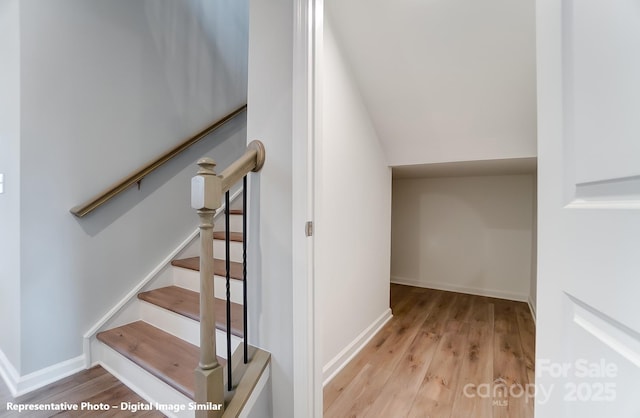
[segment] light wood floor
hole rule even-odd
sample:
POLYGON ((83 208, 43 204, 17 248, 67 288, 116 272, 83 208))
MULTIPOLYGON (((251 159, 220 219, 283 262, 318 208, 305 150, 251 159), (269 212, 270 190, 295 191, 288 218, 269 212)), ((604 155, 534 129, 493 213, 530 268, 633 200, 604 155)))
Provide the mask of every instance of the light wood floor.
POLYGON ((79 405, 83 402, 88 402, 92 404, 98 404, 102 403, 119 406, 120 402, 147 403, 100 366, 96 366, 52 384, 16 399, 12 398, 8 389, 0 378, 0 417, 27 417, 31 418, 56 416, 60 418, 65 417, 129 417, 133 416, 140 417, 164 417, 164 415, 156 411, 139 411, 135 415, 130 412, 113 409, 109 411, 69 411, 65 412, 47 411, 31 411, 20 414, 16 411, 7 411, 7 402, 25 404, 74 403, 79 405))
POLYGON ((370 417, 453 418, 533 418, 533 399, 524 395, 534 391, 526 385, 534 383, 534 367, 535 327, 528 307, 525 303, 391 284, 391 304, 394 317, 324 389, 324 418, 370 417))

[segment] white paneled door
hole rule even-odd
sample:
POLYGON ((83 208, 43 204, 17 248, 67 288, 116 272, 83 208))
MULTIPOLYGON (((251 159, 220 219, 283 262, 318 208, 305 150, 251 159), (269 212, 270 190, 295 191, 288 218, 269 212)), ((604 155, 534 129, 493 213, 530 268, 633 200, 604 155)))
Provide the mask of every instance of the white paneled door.
POLYGON ((537 29, 539 192, 539 244, 538 309, 536 364, 536 417, 594 417, 640 417, 640 0, 537 0, 537 29))

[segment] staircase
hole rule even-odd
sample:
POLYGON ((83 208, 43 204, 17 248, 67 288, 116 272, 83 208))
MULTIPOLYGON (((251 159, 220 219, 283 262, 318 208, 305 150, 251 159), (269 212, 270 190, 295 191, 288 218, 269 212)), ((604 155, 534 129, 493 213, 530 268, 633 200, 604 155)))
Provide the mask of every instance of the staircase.
MULTIPOLYGON (((148 284, 97 332, 91 342, 92 363, 101 365, 167 416, 193 417, 195 413, 191 408, 194 403, 196 388, 194 372, 198 366, 200 353, 200 256, 188 256, 198 252, 199 243, 197 238, 181 252, 182 256, 172 260, 160 274, 148 284)), ((269 354, 253 347, 248 347, 252 361, 257 357, 262 358, 263 365, 243 362, 244 316, 243 305, 243 210, 233 209, 229 211, 230 245, 229 251, 230 259, 230 332, 231 350, 233 354, 233 391, 225 390, 225 416, 236 416, 247 400, 269 362, 269 354), (231 408, 235 393, 239 392, 240 379, 252 368, 258 367, 253 372, 255 381, 248 383, 251 390, 243 389, 245 399, 237 401, 238 405, 231 408)), ((227 308, 226 293, 225 225, 222 217, 217 216, 215 229, 213 233, 214 259, 214 307, 216 322, 216 353, 219 365, 224 366, 225 388, 227 387, 227 308)))

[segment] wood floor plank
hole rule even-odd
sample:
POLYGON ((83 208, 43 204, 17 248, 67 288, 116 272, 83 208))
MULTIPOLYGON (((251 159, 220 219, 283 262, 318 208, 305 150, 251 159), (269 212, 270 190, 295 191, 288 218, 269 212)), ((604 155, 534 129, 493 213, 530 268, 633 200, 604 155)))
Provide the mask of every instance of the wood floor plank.
POLYGON ((444 331, 448 320, 452 311, 455 307, 459 295, 452 292, 442 292, 441 297, 437 299, 434 307, 430 311, 430 316, 431 320, 426 322, 425 326, 427 331, 432 333, 441 335, 444 331))
POLYGON ((327 386, 324 391, 325 402, 324 404, 325 416, 343 416, 345 405, 363 402, 359 395, 354 393, 355 384, 351 383, 356 375, 368 364, 374 364, 379 367, 376 379, 371 383, 369 396, 377 396, 374 392, 380 389, 399 360, 398 354, 403 352, 418 332, 418 324, 413 324, 417 316, 424 320, 431 309, 442 309, 444 305, 440 303, 441 292, 420 292, 421 297, 417 297, 413 294, 409 294, 406 299, 408 304, 399 303, 394 310, 397 314, 387 325, 327 386))
MULTIPOLYGON (((144 402, 141 397, 125 386, 100 366, 96 366, 87 370, 80 372, 16 399, 9 394, 9 398, 4 400, 0 412, 0 417, 4 418, 15 417, 47 417, 54 416, 58 418, 65 417, 130 417, 132 413, 115 409, 99 412, 86 410, 72 411, 31 411, 20 414, 16 411, 6 411, 6 400, 18 404, 38 404, 61 403, 77 404, 80 409, 82 402, 88 402, 95 405, 101 402, 119 406, 120 402, 144 402)), ((156 418, 165 416, 157 411, 148 411, 148 413, 137 413, 135 417, 151 417, 156 418)))
POLYGON ((108 374, 103 368, 96 366, 65 378, 30 393, 17 398, 14 402, 23 403, 29 403, 37 399, 46 401, 55 397, 72 390, 76 387, 89 381, 99 378, 108 374))
POLYGON ((390 286, 390 306, 393 308, 400 300, 404 299, 404 296, 410 291, 410 287, 406 286, 397 285, 392 283, 390 286))
MULTIPOLYGON (((67 403, 79 403, 88 398, 93 396, 101 391, 109 388, 118 383, 118 380, 113 376, 109 374, 105 374, 80 384, 61 392, 50 393, 47 397, 37 398, 37 402, 33 400, 27 402, 20 400, 19 403, 39 403, 43 404, 69 402, 67 403)), ((52 416, 52 411, 29 411, 29 418, 42 418, 52 416)), ((7 417, 16 417, 21 416, 16 412, 8 413, 7 417)))
MULTIPOLYGON (((392 303, 392 309, 394 318, 381 329, 373 338, 345 367, 324 389, 324 397, 323 410, 326 412, 343 392, 346 387, 353 381, 355 377, 366 364, 371 360, 375 360, 376 353, 385 349, 385 346, 389 344, 388 340, 397 329, 400 324, 394 319, 402 316, 411 306, 415 301, 408 295, 407 296, 392 303)), ((401 291, 402 294, 408 294, 409 289, 405 286, 391 285, 392 289, 399 287, 406 288, 401 291)))
POLYGON ((377 352, 385 349, 385 344, 396 330, 395 324, 390 322, 381 329, 371 342, 366 345, 341 371, 338 375, 335 376, 327 386, 323 389, 323 410, 326 414, 327 411, 343 393, 349 387, 355 385, 354 380, 363 368, 371 366, 370 359, 375 359, 377 352))
POLYGON ((88 398, 82 400, 82 402, 86 402, 94 405, 98 405, 103 403, 114 407, 108 411, 102 411, 98 412, 89 410, 79 411, 68 411, 53 415, 57 418, 87 418, 94 417, 98 414, 103 417, 122 418, 127 418, 133 415, 137 417, 145 416, 146 417, 153 417, 160 418, 165 416, 158 411, 139 411, 134 414, 127 410, 121 410, 119 407, 122 402, 139 403, 148 403, 120 382, 118 382, 111 387, 88 398))
POLYGON ((473 326, 475 324, 484 324, 489 323, 493 324, 494 318, 494 312, 492 300, 493 299, 482 296, 478 296, 474 295, 470 314, 467 318, 468 322, 473 326))
POLYGON ((470 318, 470 329, 459 377, 459 384, 454 402, 451 417, 458 417, 490 418, 493 416, 492 401, 491 397, 484 397, 485 392, 481 390, 478 394, 478 388, 490 388, 493 380, 493 348, 494 340, 493 336, 494 324, 493 304, 489 303, 484 299, 476 298, 473 303, 473 313, 470 318))
POLYGON ((447 320, 444 334, 438 345, 435 355, 428 369, 412 405, 407 417, 416 418, 432 417, 445 418, 450 417, 458 386, 462 358, 467 342, 469 331, 469 323, 454 320, 447 320))
MULTIPOLYGON (((93 392, 80 391, 80 393, 71 393, 72 398, 76 404, 80 405, 81 410, 75 411, 64 411, 50 416, 59 417, 82 417, 95 416, 98 414, 108 415, 106 411, 99 412, 90 410, 90 408, 82 409, 82 402, 92 402, 93 405, 97 404, 100 402, 93 403, 92 400, 104 399, 103 393, 110 393, 120 388, 120 396, 131 391, 115 378, 112 384, 106 385, 100 390, 93 392)), ((119 411, 112 411, 108 416, 113 416, 114 412, 121 412, 119 411)), ((69 394, 63 397, 68 398, 69 394)), ((108 405, 113 405, 113 402, 108 405)))
POLYGON ((457 298, 454 306, 449 317, 451 319, 463 322, 468 322, 473 312, 473 304, 475 296, 466 294, 457 294, 457 298))
POLYGON ((524 394, 528 380, 523 352, 518 326, 515 303, 504 301, 499 301, 494 303, 495 318, 494 323, 494 385, 493 414, 494 418, 515 418, 528 417, 530 413, 531 402, 524 394))
POLYGON ((324 389, 325 417, 376 417, 490 418, 501 416, 512 418, 533 418, 532 405, 509 398, 510 404, 499 408, 490 396, 485 398, 466 396, 463 390, 469 383, 468 393, 473 393, 483 383, 491 385, 496 377, 518 382, 528 381, 528 356, 534 359, 535 326, 522 309, 527 306, 520 303, 486 297, 425 289, 392 284, 390 298, 394 317, 324 389))
POLYGON ((411 330, 401 327, 393 327, 389 337, 380 345, 375 347, 375 351, 371 352, 364 364, 357 363, 356 367, 350 367, 343 376, 349 373, 356 375, 353 379, 349 378, 349 385, 339 385, 339 380, 332 382, 332 386, 341 387, 335 392, 339 393, 331 403, 326 405, 325 418, 335 417, 339 418, 350 414, 345 415, 345 410, 360 409, 366 409, 371 398, 376 397, 400 358, 396 355, 405 349, 406 340, 405 336, 414 335, 411 330), (363 370, 368 370, 366 377, 366 383, 363 387, 357 384, 357 378, 363 370))
MULTIPOLYGON (((425 295, 415 301, 405 317, 398 318, 398 332, 392 336, 386 349, 379 352, 378 356, 371 363, 374 367, 367 379, 366 390, 356 395, 348 390, 342 394, 342 398, 337 400, 333 406, 327 410, 326 417, 361 416, 368 416, 370 410, 375 417, 378 411, 372 409, 376 401, 382 399, 390 399, 391 395, 387 390, 387 383, 421 329, 429 329, 432 321, 427 321, 433 310, 438 315, 444 315, 448 310, 453 308, 453 300, 442 301, 444 295, 438 294, 432 298, 425 295), (344 404, 350 404, 350 408, 345 408, 344 404)), ((434 339, 438 339, 439 335, 434 331, 434 339)))
MULTIPOLYGON (((368 390, 365 394, 355 395, 352 388, 348 388, 339 395, 325 411, 327 416, 349 416, 352 412, 362 416, 372 407, 372 403, 380 397, 387 398, 391 396, 382 389, 399 362, 401 357, 421 329, 420 324, 424 322, 423 331, 433 334, 435 339, 439 341, 445 321, 440 319, 446 318, 455 304, 457 294, 418 288, 412 288, 405 298, 410 302, 406 306, 399 302, 395 310, 397 314, 390 323, 394 331, 382 344, 373 346, 378 349, 372 353, 367 352, 366 346, 362 357, 346 367, 353 367, 351 373, 355 373, 362 368, 362 364, 367 361, 377 366, 368 380, 368 390), (432 321, 424 321, 428 317, 433 317, 432 321)), ((337 376, 329 385, 339 384, 341 376, 337 376)))
MULTIPOLYGON (((531 389, 528 389, 529 393, 534 392, 531 385, 535 385, 535 324, 528 305, 524 304, 520 304, 516 306, 518 327, 523 353, 523 359, 527 375, 527 383, 531 389)), ((532 398, 526 404, 526 405, 530 411, 531 416, 533 416, 535 405, 532 398)))
MULTIPOLYGON (((447 324, 447 320, 453 315, 456 310, 457 301, 460 294, 449 292, 439 292, 437 297, 432 299, 434 306, 428 311, 428 315, 420 330, 428 336, 429 346, 425 346, 423 349, 429 351, 433 351, 433 354, 427 354, 431 357, 428 366, 430 367, 438 347, 444 335, 447 324)), ((409 402, 403 406, 398 411, 393 412, 394 416, 406 416, 409 412, 417 394, 418 394, 424 379, 418 382, 418 389, 412 394, 415 396, 406 396, 409 394, 399 395, 406 398, 409 402)), ((387 410, 391 411, 394 406, 388 406, 387 410)), ((381 397, 389 399, 390 397, 385 394, 381 397)))
MULTIPOLYGON (((380 393, 368 412, 365 416, 373 418, 382 417, 406 416, 420 387, 427 369, 430 365, 435 353, 441 335, 427 331, 425 327, 420 330, 403 356, 384 388, 384 393, 380 393)), ((431 320, 428 316, 424 323, 431 320)))
POLYGON ((525 362, 525 366, 527 370, 528 383, 535 383, 535 372, 534 368, 535 358, 535 325, 530 311, 527 305, 523 304, 516 307, 516 311, 518 326, 523 352, 525 362))

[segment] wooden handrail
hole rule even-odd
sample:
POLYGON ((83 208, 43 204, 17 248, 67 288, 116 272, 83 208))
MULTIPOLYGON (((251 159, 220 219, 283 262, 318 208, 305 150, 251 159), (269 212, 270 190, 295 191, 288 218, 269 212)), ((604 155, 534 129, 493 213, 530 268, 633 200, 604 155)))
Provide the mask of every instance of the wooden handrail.
POLYGON ((257 140, 255 140, 248 144, 247 149, 244 154, 223 171, 220 175, 222 179, 222 193, 224 193, 251 171, 256 172, 260 171, 264 164, 266 153, 263 143, 257 140))
POLYGON ((247 110, 247 105, 245 104, 213 124, 162 155, 141 168, 96 196, 85 202, 70 209, 70 212, 77 217, 83 217, 104 204, 133 185, 138 183, 145 177, 207 136, 243 112, 247 110))

